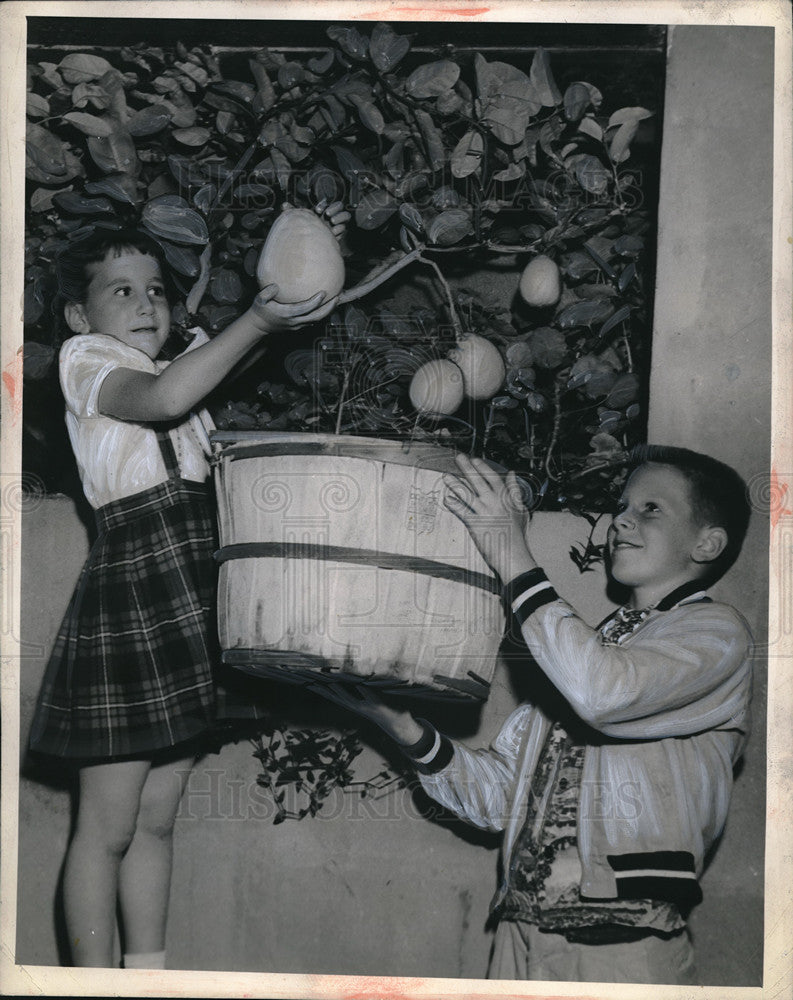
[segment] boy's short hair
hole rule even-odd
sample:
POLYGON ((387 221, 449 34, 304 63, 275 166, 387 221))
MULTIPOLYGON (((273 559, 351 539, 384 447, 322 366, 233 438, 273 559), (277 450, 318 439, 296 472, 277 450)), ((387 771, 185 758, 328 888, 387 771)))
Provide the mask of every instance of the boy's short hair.
POLYGON ((111 253, 119 254, 132 250, 152 257, 159 263, 167 300, 172 303, 175 291, 163 249, 154 238, 139 230, 131 228, 106 228, 97 226, 91 231, 71 240, 57 255, 54 262, 56 293, 52 306, 56 325, 63 340, 71 334, 63 319, 63 310, 66 303, 71 302, 84 304, 91 278, 89 267, 102 261, 111 253))
POLYGON ((746 484, 739 474, 730 466, 710 456, 679 447, 646 444, 634 447, 629 454, 629 473, 642 465, 649 463, 666 465, 676 469, 684 476, 689 486, 693 516, 704 525, 722 527, 727 535, 727 543, 723 552, 710 564, 704 578, 710 584, 721 578, 738 557, 747 531, 751 513, 746 484))

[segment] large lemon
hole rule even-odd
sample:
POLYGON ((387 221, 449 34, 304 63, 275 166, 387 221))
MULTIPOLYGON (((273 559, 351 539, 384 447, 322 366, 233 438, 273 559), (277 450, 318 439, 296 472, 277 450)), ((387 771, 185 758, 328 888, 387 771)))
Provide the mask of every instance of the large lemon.
POLYGON ((458 366, 448 359, 435 359, 424 364, 415 373, 411 381, 409 389, 410 400, 415 409, 422 413, 448 415, 457 410, 462 402, 464 393, 463 374, 458 366))
POLYGON ((475 400, 489 399, 501 388, 505 377, 505 366, 500 351, 492 342, 481 336, 474 334, 466 334, 459 341, 456 347, 449 352, 448 358, 456 364, 462 372, 465 395, 475 400))
POLYGON ((552 259, 544 255, 538 255, 527 264, 521 276, 519 284, 519 290, 522 297, 527 304, 534 307, 546 307, 554 305, 558 302, 561 294, 561 280, 558 266, 552 259))

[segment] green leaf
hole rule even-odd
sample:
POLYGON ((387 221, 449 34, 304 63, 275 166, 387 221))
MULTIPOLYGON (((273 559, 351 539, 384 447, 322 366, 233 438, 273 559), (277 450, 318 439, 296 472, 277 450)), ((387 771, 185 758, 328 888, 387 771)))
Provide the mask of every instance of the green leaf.
MULTIPOLYGON (((253 183, 242 183, 235 189, 234 198, 236 206, 253 210, 270 209, 275 208, 275 196, 272 188, 266 185, 253 183)), ((193 201, 197 203, 197 198, 193 201)))
POLYGON ((89 153, 96 164, 104 173, 120 173, 137 174, 140 165, 133 140, 128 131, 117 121, 108 136, 88 136, 87 143, 89 153))
POLYGON ((586 116, 580 122, 578 128, 579 132, 588 135, 598 141, 603 141, 603 129, 592 117, 586 116))
POLYGON ((305 73, 303 68, 300 63, 293 61, 287 61, 279 67, 277 75, 279 85, 283 90, 287 91, 300 84, 304 81, 305 73))
POLYGON ((274 87, 265 67, 256 58, 249 61, 249 66, 257 85, 257 94, 254 100, 254 110, 259 111, 269 111, 277 100, 274 87))
POLYGON ((618 286, 620 292, 623 293, 627 288, 636 275, 636 267, 634 263, 630 263, 624 268, 619 277, 618 286))
POLYGON ((77 176, 83 176, 84 170, 79 160, 60 139, 38 124, 28 123, 26 131, 26 175, 30 180, 44 184, 65 183, 77 176))
POLYGON ((539 134, 539 140, 540 146, 549 158, 559 163, 561 162, 555 145, 564 131, 564 124, 555 116, 541 126, 539 134))
POLYGON ((66 83, 73 84, 88 82, 98 79, 114 68, 107 60, 101 57, 83 53, 72 53, 63 58, 57 68, 66 83))
POLYGON ((632 373, 626 373, 618 378, 611 389, 606 399, 606 404, 613 409, 622 409, 628 405, 634 403, 639 394, 640 388, 640 382, 638 376, 632 373))
POLYGON ((560 103, 561 95, 554 80, 550 65, 550 59, 545 50, 540 47, 535 52, 530 71, 530 80, 538 99, 544 107, 552 107, 560 103))
POLYGON ((361 78, 352 76, 347 76, 338 81, 332 88, 331 97, 335 96, 338 99, 348 104, 352 104, 352 99, 357 97, 366 100, 370 100, 372 96, 372 91, 371 86, 361 78))
POLYGON ((88 136, 101 137, 107 137, 119 126, 109 118, 95 116, 87 113, 77 111, 75 112, 69 112, 63 115, 63 119, 74 125, 79 131, 88 136))
POLYGON ((513 146, 523 141, 530 118, 541 110, 542 104, 528 76, 514 66, 500 62, 488 63, 480 53, 475 54, 475 65, 479 106, 479 117, 500 141, 513 146))
POLYGON ((312 72, 320 75, 326 73, 334 63, 335 57, 333 50, 328 49, 322 56, 312 57, 308 62, 308 69, 312 72))
POLYGON ((437 61, 420 66, 412 72, 406 81, 405 88, 408 94, 414 98, 421 99, 440 96, 454 86, 460 75, 460 68, 458 64, 450 60, 437 60, 437 61))
POLYGON ((605 395, 613 385, 617 377, 617 373, 611 365, 594 355, 583 355, 575 362, 570 371, 567 387, 571 389, 582 389, 587 397, 591 399, 596 399, 605 395))
POLYGON ((440 130, 436 127, 432 118, 428 113, 420 109, 416 109, 415 113, 426 147, 429 163, 432 170, 439 170, 444 166, 446 159, 446 152, 444 147, 440 130))
POLYGON ((127 122, 127 128, 132 137, 144 137, 158 133, 168 126, 172 117, 170 110, 161 101, 141 109, 133 114, 127 122))
POLYGON ((463 135, 456 145, 451 157, 451 173, 458 178, 463 178, 472 174, 480 168, 484 151, 484 139, 479 131, 472 129, 463 135))
POLYGON ((625 122, 618 127, 609 145, 609 154, 612 160, 615 164, 625 162, 630 156, 630 145, 634 138, 638 130, 639 124, 639 120, 625 122))
POLYGON ((563 101, 565 118, 571 122, 577 121, 583 117, 591 102, 591 95, 588 87, 582 82, 574 82, 568 86, 565 92, 563 101))
POLYGON ((622 256, 634 256, 644 248, 645 242, 643 238, 632 234, 625 234, 616 240, 613 245, 614 252, 622 256))
POLYGON ((443 246, 453 245, 472 232, 472 222, 470 216, 465 210, 458 208, 449 208, 437 216, 430 224, 428 228, 428 238, 431 243, 443 246))
MULTIPOLYGON (((615 327, 629 318, 631 311, 630 306, 622 306, 605 322, 599 333, 599 340, 603 338, 615 327)), ((633 267, 633 265, 628 266, 633 267)))
POLYGON ((203 67, 189 61, 175 61, 174 66, 183 74, 195 83, 204 88, 210 81, 209 75, 203 67))
POLYGON ((616 132, 612 138, 609 147, 609 154, 614 163, 624 163, 631 154, 630 146, 639 128, 639 124, 646 118, 652 118, 653 112, 643 108, 633 107, 635 108, 621 108, 609 118, 608 129, 617 128, 616 132))
MULTIPOLYGON (((56 356, 55 350, 52 346, 28 340, 24 345, 23 352, 23 367, 24 377, 34 380, 44 378, 48 373, 56 356)), ((35 322, 29 314, 26 307, 25 312, 25 322, 35 322)))
POLYGON ((357 107, 360 120, 363 125, 371 131, 378 135, 382 134, 385 126, 385 122, 382 114, 375 104, 370 100, 364 100, 360 98, 352 98, 357 107))
POLYGON ((454 90, 450 90, 445 93, 438 96, 436 100, 436 108, 438 112, 444 115, 451 115, 462 111, 465 106, 465 100, 454 90))
MULTIPOLYGON (((186 299, 185 304, 188 314, 193 315, 197 313, 201 301, 208 285, 210 278, 211 255, 212 253, 211 244, 207 243, 202 251, 199 259, 200 271, 199 275, 195 283, 190 290, 186 299)), ((277 745, 271 749, 276 749, 277 745)))
POLYGON ((567 346, 564 336, 560 331, 550 327, 542 327, 533 331, 528 340, 535 363, 544 368, 554 368, 562 364, 567 355, 567 346))
POLYGON ((329 38, 337 43, 344 53, 357 61, 363 61, 367 59, 369 51, 369 43, 368 38, 360 33, 357 29, 339 26, 330 26, 326 32, 329 38))
POLYGON ((246 83, 238 81, 224 81, 210 85, 204 95, 204 101, 217 110, 225 110, 235 112, 241 109, 247 112, 252 110, 252 104, 257 92, 253 87, 246 83))
POLYGON ((355 211, 355 222, 361 229, 370 230, 377 228, 386 222, 398 209, 398 203, 387 191, 376 189, 367 192, 360 201, 355 211))
POLYGON ((30 199, 30 210, 35 213, 40 212, 48 212, 52 210, 53 204, 52 198, 55 192, 47 188, 37 188, 32 193, 30 199))
POLYGON ((355 177, 367 175, 370 171, 360 158, 348 149, 342 146, 335 145, 331 147, 336 157, 340 172, 348 181, 352 181, 355 177))
POLYGON ((397 179, 404 173, 404 142, 398 141, 393 144, 388 152, 383 157, 383 164, 386 169, 392 178, 397 179))
POLYGON ((573 251, 562 259, 561 264, 561 268, 564 274, 568 276, 572 281, 577 281, 591 273, 597 271, 597 265, 588 254, 581 251, 573 251))
POLYGON ((32 118, 40 118, 49 116, 50 112, 50 104, 47 99, 33 92, 27 93, 26 110, 26 114, 32 118))
POLYGON ((604 194, 607 190, 610 177, 610 173, 597 157, 587 154, 580 154, 571 157, 566 161, 567 165, 572 167, 577 181, 584 190, 590 193, 598 195, 604 194))
POLYGON ((347 113, 343 104, 334 94, 328 93, 322 95, 321 99, 326 107, 321 109, 332 131, 336 131, 342 127, 346 122, 347 118, 347 113))
POLYGON ((208 129, 201 127, 194 127, 190 128, 178 129, 173 130, 172 135, 175 140, 184 145, 192 147, 202 147, 210 140, 211 134, 208 129))
POLYGON ((148 202, 142 211, 141 222, 152 234, 182 244, 203 246, 209 241, 209 235, 204 218, 191 208, 185 200, 178 196, 165 195, 148 202))
POLYGON ((106 110, 111 106, 112 102, 111 95, 106 91, 104 87, 90 83, 81 83, 74 87, 72 94, 72 102, 75 107, 82 108, 86 106, 89 102, 95 106, 98 110, 106 110))
POLYGON ((410 49, 410 41, 408 37, 399 35, 386 23, 380 22, 374 26, 369 45, 369 53, 373 63, 379 72, 383 73, 390 72, 402 59, 410 49))
POLYGON ((526 172, 526 168, 524 163, 510 163, 507 167, 502 170, 493 173, 492 178, 497 181, 503 183, 508 183, 519 179, 524 176, 526 172))
POLYGON ((282 190, 287 190, 292 174, 292 169, 290 161, 287 158, 278 148, 272 147, 270 155, 278 183, 282 190))
POLYGON ((420 211, 413 205, 406 203, 399 205, 399 215, 402 222, 414 232, 420 235, 424 229, 423 221, 420 211))
POLYGON ((41 72, 41 77, 52 89, 57 91, 64 87, 64 81, 57 69, 57 64, 44 61, 38 63, 37 67, 41 72))
POLYGON ((53 196, 54 203, 62 210, 70 214, 79 216, 101 214, 112 214, 114 210, 112 205, 107 198, 87 198, 72 191, 62 191, 53 196))
POLYGON ((182 275, 193 278, 197 277, 200 271, 200 261, 198 255, 187 247, 177 245, 162 238, 159 243, 162 248, 169 266, 182 275))
MULTIPOLYGON (((238 302, 241 298, 243 292, 241 280, 236 272, 228 268, 221 268, 210 281, 209 288, 210 293, 215 302, 222 304, 229 304, 238 302)), ((195 275, 199 269, 199 262, 196 256, 195 275)))
POLYGON ((563 329, 567 329, 582 326, 591 326, 599 322, 603 322, 611 316, 614 311, 614 305, 607 300, 588 300, 577 302, 564 308, 554 321, 563 329))
POLYGON ((293 140, 298 143, 309 146, 313 144, 316 139, 316 135, 312 129, 293 123, 290 128, 290 134, 293 140))
POLYGON ((607 129, 611 129, 625 124, 629 124, 643 120, 653 116, 653 112, 642 107, 625 107, 613 113, 610 117, 608 122, 607 129))

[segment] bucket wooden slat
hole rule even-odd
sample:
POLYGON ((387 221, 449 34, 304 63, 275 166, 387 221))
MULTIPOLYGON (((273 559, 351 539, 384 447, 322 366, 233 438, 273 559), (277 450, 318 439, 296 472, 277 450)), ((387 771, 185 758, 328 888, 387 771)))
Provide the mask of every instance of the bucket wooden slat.
POLYGON ((475 548, 465 527, 443 505, 442 474, 455 468, 452 452, 429 444, 406 450, 401 443, 323 435, 238 433, 213 436, 220 531, 218 613, 223 659, 246 671, 293 681, 356 679, 388 689, 462 699, 486 697, 504 626, 498 583, 475 548))

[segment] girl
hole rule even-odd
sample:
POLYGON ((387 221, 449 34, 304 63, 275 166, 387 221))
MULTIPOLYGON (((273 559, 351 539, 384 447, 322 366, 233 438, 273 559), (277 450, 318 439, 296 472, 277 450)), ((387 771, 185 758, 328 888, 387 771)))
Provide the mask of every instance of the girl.
MULTIPOLYGON (((57 638, 40 693, 29 740, 33 750, 66 759, 78 769, 79 797, 75 828, 64 865, 64 905, 73 965, 111 967, 117 904, 120 910, 125 967, 165 968, 165 931, 172 862, 172 831, 178 805, 195 758, 199 738, 211 728, 216 714, 210 643, 214 589, 214 513, 208 501, 205 437, 199 416, 189 412, 271 333, 319 321, 335 306, 322 292, 303 302, 286 306, 275 301, 277 286, 268 286, 257 295, 248 310, 212 340, 200 330, 190 347, 172 362, 157 361, 171 327, 160 246, 138 232, 103 231, 69 248, 55 266, 64 319, 72 335, 60 352, 60 378, 66 403, 66 423, 86 496, 96 513, 98 533, 57 638)), ((336 204, 325 210, 337 236, 348 216, 336 204)))

